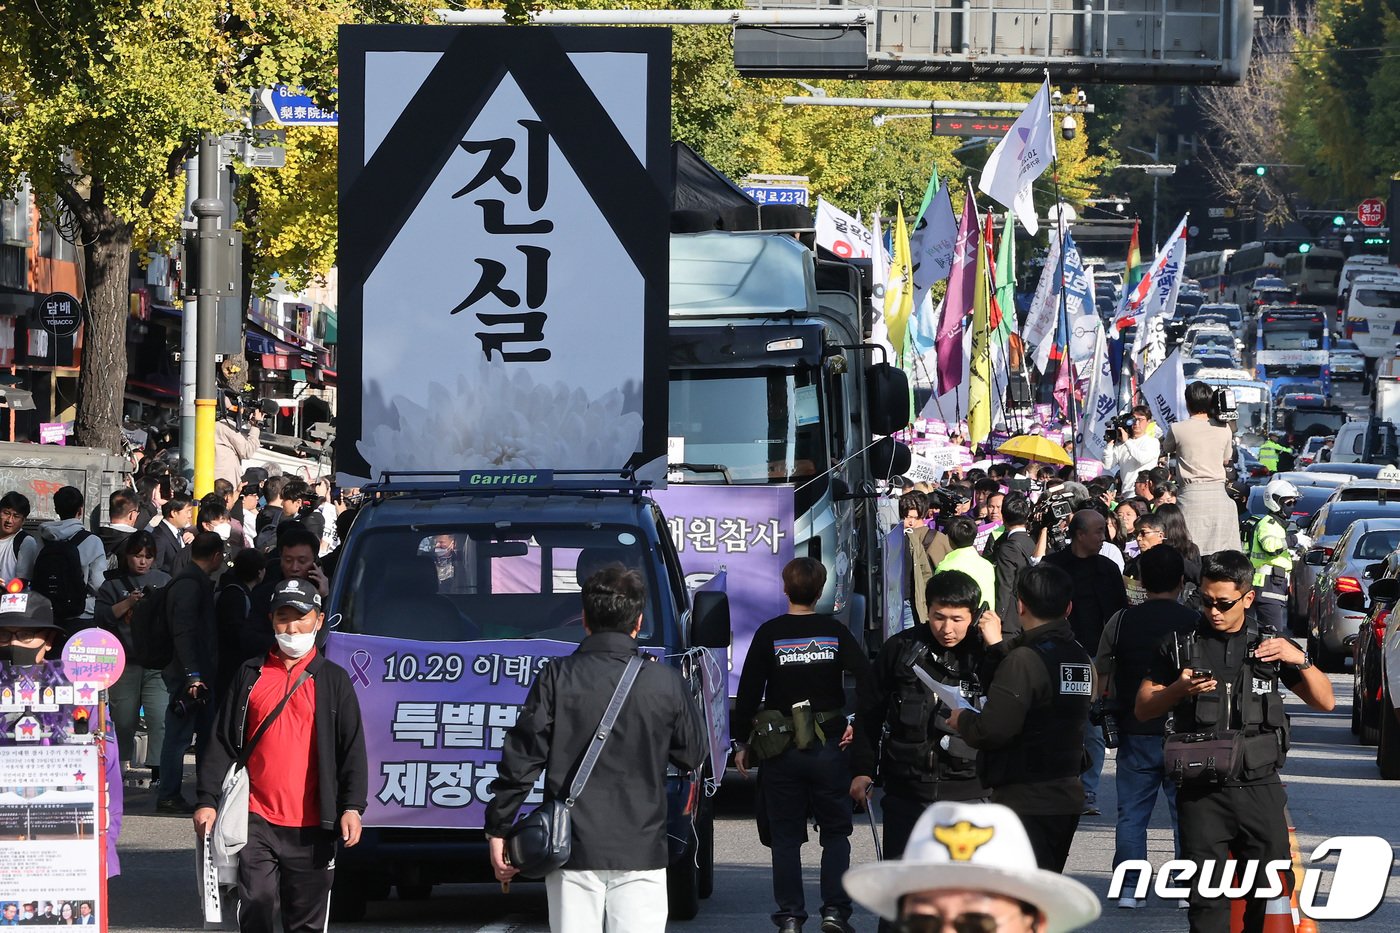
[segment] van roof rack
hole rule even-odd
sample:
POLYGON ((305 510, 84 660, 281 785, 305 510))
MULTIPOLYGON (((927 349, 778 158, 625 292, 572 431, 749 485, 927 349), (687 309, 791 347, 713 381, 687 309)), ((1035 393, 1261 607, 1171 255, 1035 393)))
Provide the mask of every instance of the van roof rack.
POLYGON ((490 469, 404 471, 382 471, 379 481, 364 486, 364 492, 375 502, 392 496, 449 496, 473 493, 514 494, 533 496, 545 496, 563 493, 578 494, 617 494, 639 499, 653 488, 653 481, 637 479, 634 468, 628 467, 620 471, 594 470, 490 469))

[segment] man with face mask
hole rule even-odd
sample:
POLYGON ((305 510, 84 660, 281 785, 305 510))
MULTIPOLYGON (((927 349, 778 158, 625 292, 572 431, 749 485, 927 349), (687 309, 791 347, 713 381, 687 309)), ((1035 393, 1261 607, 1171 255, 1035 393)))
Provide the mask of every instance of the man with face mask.
POLYGON ((262 734, 248 758, 249 795, 248 841, 239 858, 238 883, 240 931, 273 931, 279 920, 286 931, 326 929, 337 841, 350 848, 358 843, 368 790, 368 767, 359 703, 347 672, 316 651, 317 635, 324 623, 321 595, 310 581, 293 577, 277 584, 270 605, 276 645, 267 655, 243 663, 220 710, 214 739, 199 771, 198 808, 193 816, 196 832, 203 836, 212 831, 223 777, 244 746, 262 729, 262 734))

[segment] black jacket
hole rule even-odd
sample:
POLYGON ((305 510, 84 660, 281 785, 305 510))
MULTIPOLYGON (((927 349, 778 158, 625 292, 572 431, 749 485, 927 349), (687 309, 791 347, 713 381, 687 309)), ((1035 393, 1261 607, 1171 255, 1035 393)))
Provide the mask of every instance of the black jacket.
POLYGON ((162 521, 151 531, 156 543, 156 553, 154 567, 174 577, 189 565, 189 557, 188 548, 182 546, 166 523, 162 521))
POLYGON ((851 774, 878 777, 888 795, 930 803, 940 800, 970 800, 987 796, 975 773, 976 752, 947 726, 948 711, 914 673, 910 661, 917 663, 938 682, 961 687, 968 698, 984 695, 1001 653, 984 648, 974 626, 962 643, 947 650, 933 638, 928 624, 918 624, 893 636, 883 645, 874 663, 875 702, 856 716, 851 753, 851 774))
POLYGON ((216 676, 218 660, 215 609, 215 585, 213 579, 199 566, 191 563, 175 575, 167 586, 163 608, 169 623, 173 640, 175 656, 171 666, 177 674, 189 680, 199 679, 207 685, 212 685, 216 676))
POLYGON ((1122 572, 1114 562, 1100 553, 1080 559, 1069 546, 1045 556, 1044 563, 1063 569, 1072 579, 1073 591, 1069 622, 1076 639, 1087 652, 1097 651, 1106 622, 1118 611, 1127 607, 1128 601, 1122 572))
MULTIPOLYGON (((318 794, 321 827, 328 830, 335 829, 342 814, 352 809, 363 814, 367 803, 369 771, 359 703, 346 671, 319 653, 307 664, 315 694, 315 733, 319 777, 318 794)), ((216 807, 224 778, 245 738, 249 697, 259 677, 265 658, 259 657, 244 662, 235 675, 233 688, 220 704, 213 735, 198 770, 197 805, 216 807)))
MULTIPOLYGON (((664 663, 646 663, 640 672, 584 790, 572 810, 572 857, 565 867, 572 870, 654 870, 668 865, 666 771, 668 761, 685 771, 698 770, 707 757, 707 744, 697 705, 681 675, 664 663)), ((541 670, 506 741, 486 813, 485 831, 496 838, 506 836, 541 770, 545 771, 545 799, 564 797, 630 657, 637 651, 636 641, 620 632, 601 632, 587 636, 573 655, 550 662, 541 670)))
POLYGON ((1027 532, 1017 531, 1004 534, 997 540, 991 557, 996 575, 995 611, 1002 621, 1003 635, 1008 639, 1021 633, 1022 625, 1017 606, 1015 587, 1020 571, 1029 565, 1035 549, 1035 539, 1027 532))

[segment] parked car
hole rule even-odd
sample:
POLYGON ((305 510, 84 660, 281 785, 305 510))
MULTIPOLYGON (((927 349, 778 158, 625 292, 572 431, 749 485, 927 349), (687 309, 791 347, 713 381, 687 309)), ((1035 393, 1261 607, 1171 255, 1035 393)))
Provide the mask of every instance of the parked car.
POLYGON ((1345 670, 1345 660, 1352 655, 1353 644, 1366 613, 1366 595, 1370 582, 1366 569, 1384 560, 1400 545, 1400 508, 1394 518, 1363 519, 1352 523, 1337 541, 1326 563, 1322 565, 1312 588, 1309 612, 1308 646, 1314 661, 1325 673, 1345 670))
POLYGON ((1319 473, 1330 474, 1344 474, 1360 479, 1375 479, 1388 464, 1378 464, 1354 462, 1341 462, 1335 460, 1325 463, 1314 463, 1304 468, 1302 472, 1309 474, 1319 473))
POLYGON ((1333 497, 1336 501, 1345 502, 1367 501, 1372 502, 1391 502, 1400 503, 1400 469, 1393 467, 1385 467, 1378 474, 1376 479, 1368 480, 1358 479, 1337 490, 1333 497))
POLYGON ((1325 566, 1331 558, 1337 543, 1351 525, 1363 519, 1384 518, 1400 519, 1400 502, 1385 503, 1363 502, 1336 502, 1329 498, 1318 509, 1306 527, 1306 533, 1312 543, 1301 559, 1295 561, 1290 576, 1288 615, 1290 626, 1295 633, 1304 634, 1311 616, 1310 605, 1314 583, 1321 567, 1325 566))

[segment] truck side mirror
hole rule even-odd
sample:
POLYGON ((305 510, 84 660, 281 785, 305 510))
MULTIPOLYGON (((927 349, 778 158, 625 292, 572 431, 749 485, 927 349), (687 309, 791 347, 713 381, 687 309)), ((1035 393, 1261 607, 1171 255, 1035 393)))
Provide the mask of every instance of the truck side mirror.
POLYGON ((702 590, 694 593, 690 621, 690 646, 717 649, 729 648, 732 638, 730 612, 727 593, 717 590, 702 590))
POLYGON ((871 434, 888 435, 902 429, 912 422, 912 418, 908 378, 905 372, 886 362, 871 364, 866 373, 866 397, 867 417, 871 434))

